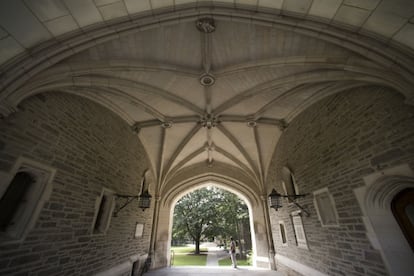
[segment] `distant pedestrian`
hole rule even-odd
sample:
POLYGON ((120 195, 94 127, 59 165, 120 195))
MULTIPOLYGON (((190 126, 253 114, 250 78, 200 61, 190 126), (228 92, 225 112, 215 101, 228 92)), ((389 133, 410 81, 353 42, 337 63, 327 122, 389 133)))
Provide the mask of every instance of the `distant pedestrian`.
POLYGON ((237 268, 236 253, 236 244, 232 237, 230 239, 230 254, 233 268, 237 268))

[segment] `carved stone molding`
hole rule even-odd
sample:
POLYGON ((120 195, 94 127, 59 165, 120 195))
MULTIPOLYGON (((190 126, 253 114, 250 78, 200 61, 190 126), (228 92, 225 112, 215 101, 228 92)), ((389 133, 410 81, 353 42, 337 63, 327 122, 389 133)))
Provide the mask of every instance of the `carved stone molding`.
POLYGON ((132 133, 133 131, 135 134, 139 134, 141 128, 139 124, 140 123, 135 123, 135 124, 131 126, 132 133))
POLYGON ((217 116, 213 114, 206 114, 200 119, 199 123, 204 127, 210 129, 217 126, 221 121, 219 120, 218 116, 217 116))
POLYGON ((408 164, 399 165, 399 166, 376 172, 363 178, 366 185, 353 190, 363 213, 362 217, 366 230, 366 234, 372 245, 375 249, 379 250, 384 260, 390 275, 407 276, 411 276, 414 268, 412 261, 414 254, 405 239, 391 210, 391 203, 393 199, 398 193, 406 188, 414 188, 414 174, 408 164))
POLYGON ((378 179, 375 184, 369 188, 365 198, 366 206, 367 208, 376 209, 386 209, 390 207, 392 201, 396 194, 406 188, 414 188, 414 178, 406 176, 393 175, 391 176, 384 176, 378 179))
POLYGON ((253 128, 257 126, 257 121, 253 119, 249 119, 247 122, 247 126, 253 128))
POLYGON ((206 86, 210 86, 214 84, 215 80, 215 78, 210 74, 206 73, 202 75, 201 74, 200 81, 201 85, 206 86))
POLYGON ((215 23, 213 18, 201 18, 196 21, 196 25, 197 29, 201 32, 207 33, 211 33, 215 31, 215 23))
POLYGON ((161 125, 161 127, 165 128, 163 129, 171 128, 173 124, 173 122, 171 121, 165 121, 167 122, 162 122, 161 125))

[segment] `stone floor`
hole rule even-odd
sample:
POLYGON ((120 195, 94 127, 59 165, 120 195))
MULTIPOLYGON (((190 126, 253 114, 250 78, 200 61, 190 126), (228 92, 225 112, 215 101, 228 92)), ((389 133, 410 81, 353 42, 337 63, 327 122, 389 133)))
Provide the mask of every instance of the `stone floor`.
POLYGON ((251 267, 240 267, 236 268, 226 267, 221 268, 215 267, 205 267, 197 266, 199 267, 192 266, 194 267, 175 267, 153 270, 143 274, 145 276, 167 276, 165 275, 174 276, 209 276, 213 275, 228 276, 253 275, 251 276, 284 276, 280 272, 269 270, 260 269, 251 267))

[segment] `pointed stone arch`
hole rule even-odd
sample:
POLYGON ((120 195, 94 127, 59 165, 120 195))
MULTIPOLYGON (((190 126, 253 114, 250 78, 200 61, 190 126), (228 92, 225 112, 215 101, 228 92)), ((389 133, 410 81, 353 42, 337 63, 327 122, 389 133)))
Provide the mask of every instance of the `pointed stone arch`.
POLYGON ((249 209, 250 225, 252 238, 253 258, 253 264, 258 267, 269 268, 274 265, 272 263, 273 258, 268 253, 273 252, 271 243, 272 239, 270 236, 268 216, 266 216, 267 208, 265 197, 260 195, 258 192, 239 180, 214 174, 206 174, 194 177, 172 186, 169 190, 164 190, 162 195, 156 203, 157 204, 156 211, 157 213, 153 235, 155 237, 152 246, 153 268, 166 267, 170 261, 170 246, 172 234, 172 219, 175 205, 181 197, 197 189, 210 185, 215 186, 228 191, 237 195, 245 202, 249 209))
POLYGON ((354 190, 363 213, 363 219, 366 229, 367 236, 373 247, 379 250, 389 271, 390 275, 406 276, 411 275, 414 269, 414 265, 412 261, 414 258, 414 254, 394 216, 391 209, 391 204, 395 196, 403 190, 407 188, 414 188, 414 173, 408 165, 402 165, 395 167, 380 171, 365 177, 364 178, 366 186, 354 190))

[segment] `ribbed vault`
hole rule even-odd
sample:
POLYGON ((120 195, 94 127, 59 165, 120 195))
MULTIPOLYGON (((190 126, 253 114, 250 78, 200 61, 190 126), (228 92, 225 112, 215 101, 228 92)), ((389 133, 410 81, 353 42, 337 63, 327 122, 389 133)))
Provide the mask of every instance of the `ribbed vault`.
POLYGON ((407 102, 413 102, 413 60, 391 48, 377 48, 379 42, 351 37, 349 32, 339 29, 322 29, 323 23, 302 24, 294 17, 283 18, 269 17, 267 13, 251 15, 250 10, 233 10, 228 17, 228 7, 209 9, 202 7, 191 12, 184 8, 185 19, 179 10, 145 17, 140 23, 128 21, 118 22, 97 40, 100 26, 95 29, 95 38, 87 40, 83 35, 68 36, 67 41, 74 41, 70 50, 64 44, 51 46, 55 52, 47 59, 39 58, 15 61, 20 66, 28 65, 26 73, 12 76, 13 70, 6 74, 0 98, 0 112, 6 117, 25 98, 48 90, 75 94, 98 102, 122 117, 138 135, 146 150, 157 187, 156 194, 161 195, 174 191, 174 187, 185 180, 210 174, 222 178, 238 176, 252 194, 262 195, 272 155, 280 136, 297 114, 324 97, 352 88, 371 85, 391 87, 406 97, 407 102))

